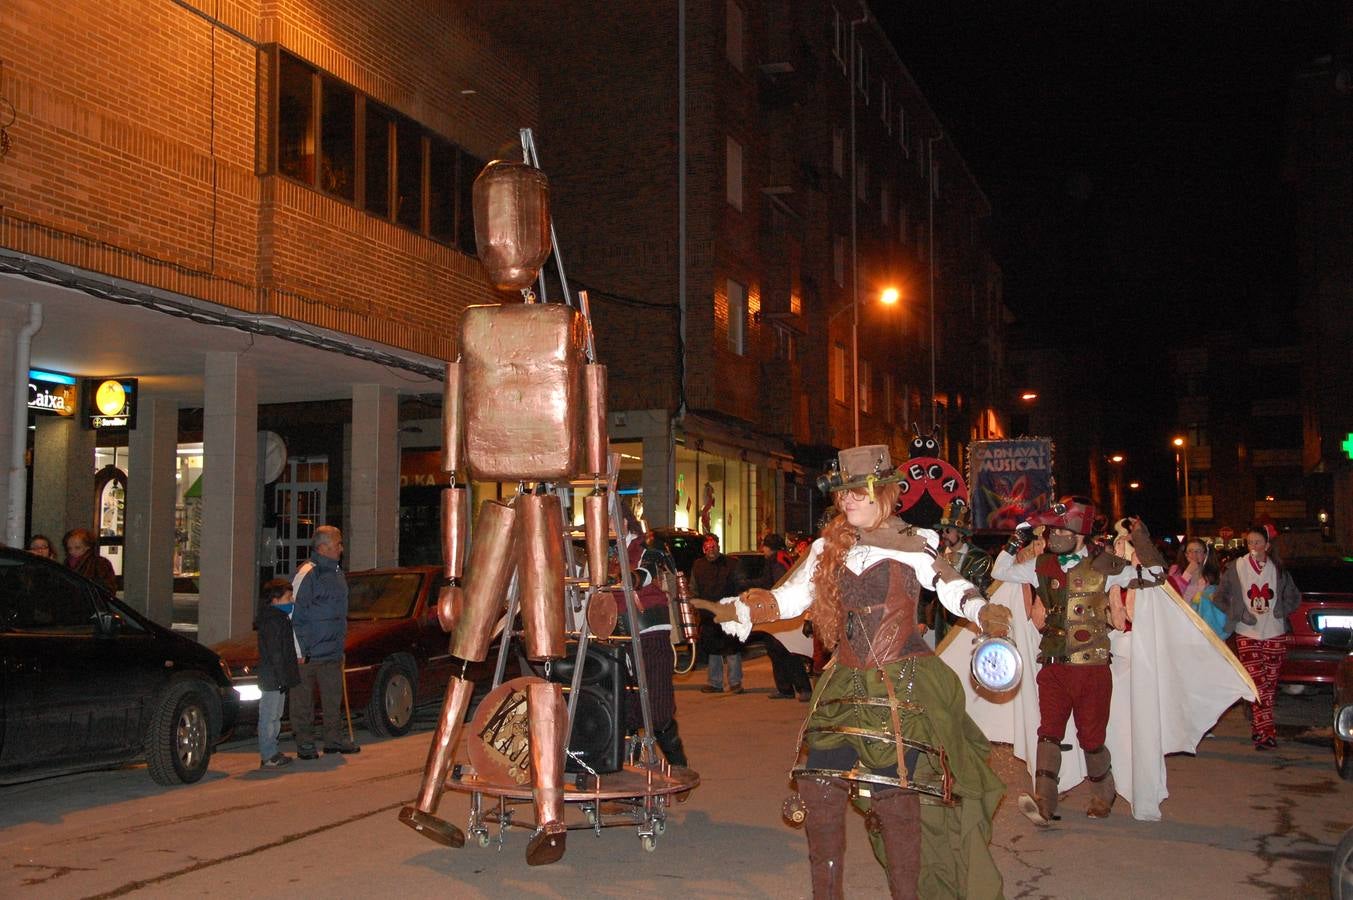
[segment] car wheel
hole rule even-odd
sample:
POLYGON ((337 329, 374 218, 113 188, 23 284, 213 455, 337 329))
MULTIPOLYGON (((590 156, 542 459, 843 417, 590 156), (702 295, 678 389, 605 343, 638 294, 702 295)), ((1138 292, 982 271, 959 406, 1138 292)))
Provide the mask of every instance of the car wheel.
POLYGON ((416 678, 413 661, 403 657, 393 657, 382 664, 374 684, 372 696, 366 710, 366 719, 369 730, 377 736, 401 736, 408 733, 412 726, 416 692, 416 678))
POLYGON ((207 770, 212 750, 211 717, 207 698, 211 687, 200 682, 186 681, 172 684, 159 699, 148 728, 145 740, 145 750, 149 772, 154 781, 163 785, 198 782, 207 770))
POLYGON ((1334 760, 1336 771, 1343 780, 1353 781, 1353 744, 1340 738, 1336 734, 1333 739, 1334 747, 1334 760))
POLYGON ((1353 827, 1345 832, 1332 854, 1330 874, 1330 895, 1333 900, 1353 900, 1353 827))

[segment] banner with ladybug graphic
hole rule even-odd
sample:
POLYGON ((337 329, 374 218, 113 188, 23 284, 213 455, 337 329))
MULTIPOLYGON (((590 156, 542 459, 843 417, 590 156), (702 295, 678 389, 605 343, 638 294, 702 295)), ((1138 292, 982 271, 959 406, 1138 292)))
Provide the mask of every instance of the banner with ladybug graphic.
POLYGON ((975 441, 969 445, 968 472, 972 490, 973 526, 980 529, 1011 530, 1025 520, 1032 512, 1046 507, 1056 495, 1053 471, 1054 443, 1048 438, 1022 438, 1013 440, 975 441))
POLYGON ((945 507, 951 502, 966 503, 970 500, 968 486, 961 474, 953 465, 937 456, 939 450, 938 427, 929 435, 922 435, 913 427, 917 432, 911 443, 909 460, 898 464, 898 480, 900 493, 895 513, 908 523, 920 527, 933 528, 945 507))

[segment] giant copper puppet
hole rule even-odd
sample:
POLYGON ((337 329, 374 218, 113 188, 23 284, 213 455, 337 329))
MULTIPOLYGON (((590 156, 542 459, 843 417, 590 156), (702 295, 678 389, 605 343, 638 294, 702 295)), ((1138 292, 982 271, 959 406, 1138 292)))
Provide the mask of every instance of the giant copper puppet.
MULTIPOLYGON (((447 365, 444 399, 444 469, 451 474, 451 486, 443 492, 442 526, 445 567, 450 584, 438 602, 441 622, 451 632, 450 653, 466 663, 485 660, 514 572, 521 610, 525 653, 535 662, 565 655, 565 547, 560 497, 548 488, 554 483, 591 476, 597 489, 583 499, 590 572, 606 572, 608 522, 601 476, 606 471, 605 368, 591 361, 585 318, 569 304, 535 302, 529 289, 552 248, 547 179, 538 169, 524 164, 492 162, 474 184, 475 225, 480 258, 496 288, 522 291, 527 303, 470 307, 462 319, 459 361, 447 365), (480 508, 466 560, 470 495, 460 479, 521 483, 524 489, 509 502, 486 501, 480 508)), ((558 860, 565 852, 563 743, 559 727, 564 708, 561 685, 541 682, 526 690, 530 774, 537 827, 527 847, 527 862, 540 865, 558 860)), ((436 814, 474 687, 463 675, 450 679, 416 802, 401 809, 400 820, 440 844, 462 847, 465 833, 436 814)))

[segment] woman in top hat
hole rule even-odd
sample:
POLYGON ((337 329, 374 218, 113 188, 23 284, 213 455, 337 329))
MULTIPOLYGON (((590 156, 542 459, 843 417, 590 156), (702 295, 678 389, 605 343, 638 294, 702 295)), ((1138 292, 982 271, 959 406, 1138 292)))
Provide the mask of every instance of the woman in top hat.
POLYGON ((843 897, 844 816, 848 800, 867 810, 866 824, 876 857, 884 864, 892 897, 997 897, 1002 883, 989 851, 991 820, 1005 786, 986 764, 990 746, 964 711, 964 691, 956 675, 929 650, 916 629, 916 602, 922 586, 933 588, 946 608, 998 635, 1007 629, 1009 610, 991 606, 938 555, 938 536, 932 531, 910 527, 891 514, 900 491, 887 446, 868 446, 842 451, 839 469, 819 485, 833 494, 837 514, 826 526, 805 560, 774 590, 753 589, 719 604, 706 604, 727 631, 744 637, 755 624, 797 615, 810 607, 815 630, 836 653, 816 686, 803 732, 807 761, 794 769, 804 810, 814 897, 843 897))

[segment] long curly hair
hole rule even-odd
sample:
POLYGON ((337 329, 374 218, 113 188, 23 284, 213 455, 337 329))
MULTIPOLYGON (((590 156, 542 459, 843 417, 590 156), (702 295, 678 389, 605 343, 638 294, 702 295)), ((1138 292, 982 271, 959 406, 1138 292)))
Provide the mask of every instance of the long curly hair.
MULTIPOLYGON (((813 600, 810 614, 815 632, 830 650, 840 641, 843 615, 840 597, 839 574, 844 565, 846 555, 858 540, 859 530, 849 523, 841 506, 842 491, 834 495, 836 514, 822 529, 823 549, 816 562, 812 576, 813 600)), ((900 494, 900 487, 895 482, 874 488, 879 512, 875 525, 881 524, 891 515, 900 494)))

